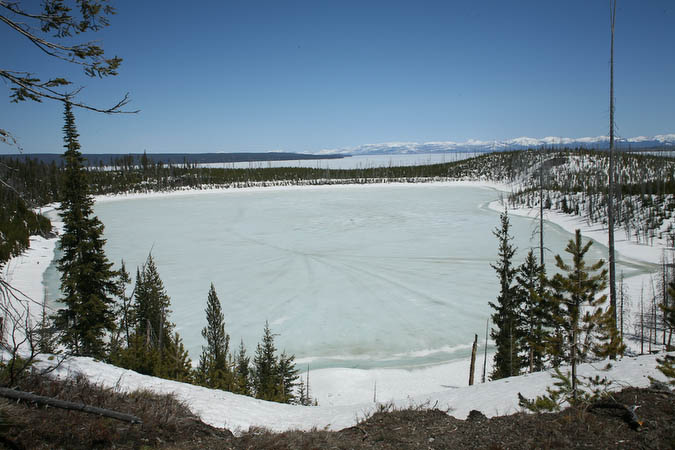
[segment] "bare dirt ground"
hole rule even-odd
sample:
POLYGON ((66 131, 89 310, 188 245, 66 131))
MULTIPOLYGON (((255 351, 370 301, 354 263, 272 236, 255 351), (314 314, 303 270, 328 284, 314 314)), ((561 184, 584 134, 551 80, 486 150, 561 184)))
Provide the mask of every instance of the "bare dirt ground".
POLYGON ((32 376, 16 387, 38 394, 97 406, 139 416, 143 421, 142 425, 126 423, 80 412, 41 407, 28 403, 0 402, 0 448, 27 449, 155 448, 169 449, 414 449, 477 448, 490 449, 569 448, 675 449, 675 396, 670 392, 630 388, 615 394, 614 399, 627 406, 637 405, 639 419, 644 423, 635 430, 623 417, 623 411, 614 409, 596 409, 591 411, 571 408, 556 414, 517 414, 487 419, 476 411, 466 420, 458 420, 445 412, 434 409, 387 411, 378 412, 355 426, 335 432, 322 431, 273 433, 260 429, 254 429, 237 438, 227 430, 213 428, 201 422, 183 405, 171 397, 142 393, 124 395, 92 385, 82 379, 60 382, 32 376))

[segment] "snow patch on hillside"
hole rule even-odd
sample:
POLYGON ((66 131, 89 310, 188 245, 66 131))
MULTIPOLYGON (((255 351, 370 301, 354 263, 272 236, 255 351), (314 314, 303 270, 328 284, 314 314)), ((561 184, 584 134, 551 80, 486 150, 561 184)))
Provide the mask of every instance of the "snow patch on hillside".
MULTIPOLYGON (((463 419, 474 409, 482 411, 488 417, 519 412, 517 393, 529 398, 544 394, 547 386, 552 386, 553 382, 550 372, 542 372, 503 379, 458 389, 449 385, 440 385, 436 392, 414 395, 414 386, 408 382, 396 385, 397 396, 378 396, 376 403, 370 398, 353 404, 308 406, 290 405, 264 401, 223 391, 151 377, 96 361, 88 357, 69 358, 53 373, 58 377, 71 377, 77 374, 83 374, 93 382, 125 392, 142 389, 162 394, 172 394, 182 401, 207 424, 240 433, 252 427, 262 427, 274 431, 323 429, 338 430, 352 426, 378 409, 378 404, 390 404, 398 408, 423 405, 448 411, 450 415, 463 419)), ((582 364, 579 368, 579 375, 589 377, 597 374, 615 382, 615 390, 630 386, 637 387, 650 386, 649 376, 659 380, 666 380, 656 368, 656 358, 653 354, 639 357, 625 358, 615 362, 609 371, 603 371, 606 361, 593 364, 582 364)), ((341 390, 345 395, 350 396, 350 382, 356 373, 347 371, 340 374, 341 390)), ((39 367, 45 367, 49 361, 37 363, 39 367)))

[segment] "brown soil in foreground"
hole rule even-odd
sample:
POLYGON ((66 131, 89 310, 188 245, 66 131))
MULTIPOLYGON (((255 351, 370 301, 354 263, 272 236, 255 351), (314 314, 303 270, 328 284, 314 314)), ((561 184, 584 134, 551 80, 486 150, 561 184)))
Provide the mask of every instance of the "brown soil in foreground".
POLYGON ((60 383, 32 376, 21 387, 37 394, 81 402, 139 416, 143 421, 143 425, 134 425, 83 413, 52 408, 40 408, 30 404, 5 402, 0 405, 0 448, 39 449, 55 448, 74 449, 106 448, 215 449, 407 449, 482 448, 486 449, 567 448, 675 449, 675 397, 672 393, 630 388, 615 394, 614 398, 622 404, 639 406, 638 415, 643 424, 636 431, 625 421, 621 410, 597 409, 590 412, 571 408, 556 414, 517 414, 486 419, 481 413, 474 413, 466 420, 459 420, 437 409, 387 411, 379 412, 355 426, 335 432, 322 431, 273 433, 256 428, 238 438, 228 431, 211 427, 199 421, 187 408, 171 397, 144 393, 124 395, 89 384, 83 379, 60 383))

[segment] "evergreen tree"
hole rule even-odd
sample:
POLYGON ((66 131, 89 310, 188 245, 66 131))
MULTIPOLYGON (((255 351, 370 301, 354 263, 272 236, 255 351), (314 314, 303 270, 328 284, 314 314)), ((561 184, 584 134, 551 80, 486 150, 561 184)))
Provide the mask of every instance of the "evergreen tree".
POLYGON ((130 317, 134 320, 133 327, 134 331, 130 338, 128 346, 117 351, 111 357, 111 361, 115 364, 144 374, 182 381, 192 381, 191 363, 187 352, 178 333, 174 331, 174 325, 168 318, 170 311, 170 299, 165 290, 152 255, 149 255, 145 263, 141 269, 137 269, 136 284, 134 290, 134 302, 130 317))
POLYGON ((491 336, 494 340, 497 348, 494 358, 494 364, 491 378, 494 380, 519 374, 521 365, 519 358, 519 345, 520 337, 518 311, 518 297, 516 289, 513 285, 516 269, 513 265, 513 257, 515 253, 515 249, 511 243, 512 238, 509 234, 510 223, 506 211, 500 215, 501 225, 493 233, 499 241, 498 258, 496 264, 490 264, 497 273, 500 285, 500 292, 496 303, 490 302, 489 305, 496 311, 492 316, 492 321, 496 328, 491 329, 491 336))
POLYGON ((199 373, 203 378, 202 383, 209 387, 228 390, 232 390, 233 378, 228 362, 230 337, 225 331, 225 324, 224 317, 218 297, 213 284, 211 284, 207 300, 206 312, 207 326, 203 328, 201 333, 203 338, 206 339, 206 346, 202 348, 200 359, 199 373))
POLYGON ((520 308, 520 333, 522 337, 522 348, 525 354, 523 361, 523 367, 527 368, 529 372, 540 371, 544 369, 545 350, 543 344, 548 331, 544 328, 550 313, 542 297, 544 276, 544 266, 539 264, 532 250, 530 250, 524 262, 518 269, 516 277, 520 308))
POLYGON ((116 283, 116 290, 115 295, 118 300, 115 311, 115 316, 117 320, 117 324, 115 332, 111 337, 110 342, 111 353, 117 351, 122 348, 130 345, 130 340, 131 328, 134 324, 133 313, 131 306, 131 297, 127 295, 126 290, 131 283, 131 279, 125 265, 124 260, 122 260, 116 283))
POLYGON ((671 352, 672 348, 672 338, 673 330, 675 330, 675 279, 669 283, 667 293, 659 306, 662 311, 665 328, 664 333, 668 332, 668 337, 666 341, 666 349, 671 352))
POLYGON ((277 401, 279 397, 278 386, 279 388, 278 372, 278 365, 276 357, 276 348, 274 344, 274 336, 271 332, 268 322, 266 320, 262 342, 258 344, 254 357, 253 385, 256 398, 267 400, 277 401))
POLYGON ((134 332, 130 337, 130 341, 127 347, 118 349, 111 354, 110 358, 111 364, 128 369, 133 370, 139 373, 152 376, 159 376, 161 367, 161 356, 159 350, 148 343, 145 335, 134 332))
POLYGON ((274 336, 270 330, 268 322, 266 321, 262 342, 258 344, 254 357, 252 376, 251 376, 256 398, 272 401, 290 403, 295 401, 295 396, 294 392, 298 376, 294 363, 295 355, 287 355, 284 351, 278 358, 276 355, 276 348, 274 342, 274 336))
POLYGON ((180 336, 176 331, 169 339, 168 343, 161 353, 161 359, 159 368, 156 372, 156 376, 188 383, 192 383, 192 364, 187 351, 184 346, 180 336))
POLYGON ((243 395, 251 395, 252 392, 250 366, 250 358, 247 354, 242 338, 235 360, 235 385, 234 392, 243 395))
MULTIPOLYGON (((666 346, 666 350, 670 351, 673 349, 671 345, 672 339, 672 334, 675 327, 675 280, 670 282, 668 289, 668 294, 660 306, 663 312, 665 325, 669 331, 669 335, 666 346), (670 296, 670 302, 667 301, 670 296)), ((675 386, 675 357, 667 354, 663 358, 657 359, 658 364, 657 368, 666 376, 669 384, 675 386)))
POLYGON ((104 253, 103 225, 93 213, 93 200, 88 191, 87 176, 83 163, 75 122, 70 103, 65 101, 65 124, 63 129, 65 136, 65 171, 61 207, 64 229, 59 245, 63 255, 58 261, 58 268, 61 273, 61 291, 65 294, 61 301, 66 307, 56 312, 55 325, 62 331, 61 342, 76 355, 85 355, 101 358, 107 354, 105 335, 116 327, 113 312, 116 274, 104 253))
POLYGON ((149 254, 147 259, 141 270, 137 270, 137 277, 134 292, 134 311, 136 323, 136 334, 146 336, 147 342, 161 351, 169 344, 174 326, 167 318, 170 313, 170 301, 160 277, 152 254, 149 254))
POLYGON ((285 351, 279 356, 278 363, 278 378, 280 385, 280 390, 281 397, 280 401, 284 403, 293 403, 296 401, 296 397, 294 393, 295 388, 299 375, 294 363, 295 357, 294 355, 287 355, 285 351))
POLYGON ((583 245, 580 231, 576 229, 575 238, 570 240, 565 251, 572 256, 572 265, 565 264, 560 255, 556 255, 556 266, 561 270, 549 281, 553 289, 550 300, 560 307, 554 319, 562 330, 562 342, 553 341, 554 350, 559 352, 562 360, 570 363, 572 368, 571 378, 573 395, 576 395, 577 385, 576 365, 592 356, 605 357, 622 351, 616 330, 613 326, 613 308, 603 309, 607 296, 597 294, 606 287, 607 277, 607 270, 603 268, 605 261, 601 260, 587 267, 584 257, 592 244, 592 240, 583 245))

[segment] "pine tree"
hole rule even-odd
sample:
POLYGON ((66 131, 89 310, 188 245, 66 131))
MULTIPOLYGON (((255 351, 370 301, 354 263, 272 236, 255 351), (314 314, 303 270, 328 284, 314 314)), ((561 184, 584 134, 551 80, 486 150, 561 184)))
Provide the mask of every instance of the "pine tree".
POLYGON ((121 348, 111 356, 111 361, 115 364, 144 374, 182 381, 192 381, 191 361, 178 333, 174 331, 174 324, 167 318, 170 312, 170 299, 166 292, 153 258, 149 255, 143 267, 136 272, 136 284, 134 290, 134 303, 130 316, 134 321, 133 326, 134 330, 127 348, 121 348))
POLYGON ((510 223, 506 211, 500 215, 501 225, 493 233, 499 241, 498 258, 496 264, 490 264, 497 273, 500 285, 500 292, 496 303, 490 302, 489 305, 496 311, 492 316, 492 322, 497 327, 491 330, 491 336, 494 340, 497 348, 494 358, 494 364, 491 378, 494 380, 520 374, 519 348, 520 334, 518 324, 518 297, 513 283, 516 271, 512 261, 516 250, 511 243, 512 238, 509 234, 510 223))
POLYGON ((672 350, 672 338, 673 330, 675 330, 675 279, 669 283, 667 293, 659 306, 662 311, 665 328, 664 333, 668 332, 668 337, 666 341, 666 348, 668 351, 672 350))
POLYGON ((294 392, 299 376, 294 361, 296 356, 292 355, 287 355, 285 351, 279 356, 278 365, 278 379, 280 384, 281 402, 286 403, 292 403, 296 401, 296 398, 294 392))
POLYGON ((253 385, 256 398, 275 401, 279 398, 278 385, 278 365, 276 357, 276 348, 274 344, 274 336, 271 332, 268 322, 266 320, 262 342, 258 344, 254 357, 253 385))
POLYGON ((201 382, 209 387, 228 390, 232 390, 233 378, 228 362, 230 337, 225 331, 225 323, 221 305, 213 284, 211 284, 207 300, 206 314, 207 322, 207 326, 203 328, 201 333, 203 338, 206 339, 206 346, 202 348, 200 359, 199 373, 205 378, 201 382))
POLYGON ((251 387, 250 357, 248 357, 242 338, 235 360, 235 385, 234 392, 243 395, 251 395, 252 392, 251 387))
MULTIPOLYGON (((672 334, 675 327, 675 279, 669 283, 668 294, 660 306, 663 312, 664 318, 665 328, 669 330, 669 335, 666 346, 666 350, 669 351, 673 350, 671 345, 672 339, 672 334), (668 303, 668 296, 670 300, 668 303)), ((661 358, 657 359, 658 364, 657 369, 662 372, 671 386, 675 386, 675 356, 666 354, 661 358)))
POLYGON ((110 343, 111 354, 119 350, 130 345, 130 340, 131 328, 135 322, 133 318, 133 312, 131 306, 131 297, 127 295, 126 290, 131 283, 131 279, 125 265, 124 260, 122 260, 115 286, 116 286, 115 295, 118 300, 115 310, 115 315, 117 322, 115 333, 111 336, 110 343))
POLYGON ((154 376, 159 376, 161 367, 161 356, 158 349, 148 344, 146 336, 135 332, 130 337, 130 341, 127 347, 118 349, 111 354, 110 359, 111 364, 138 372, 142 374, 154 376))
POLYGON ((522 367, 527 368, 529 372, 540 371, 544 368, 545 350, 543 344, 547 332, 545 325, 550 314, 547 307, 547 303, 542 299, 543 281, 545 276, 543 265, 539 264, 531 249, 524 262, 518 269, 516 276, 518 294, 520 301, 519 327, 522 338, 522 348, 525 354, 522 367))
POLYGON ((174 326, 167 318, 170 313, 170 301, 160 277, 152 254, 149 254, 147 259, 141 270, 137 270, 137 277, 134 292, 134 311, 136 322, 136 334, 146 336, 147 343, 162 351, 170 341, 174 326))
POLYGON ((105 334, 115 329, 115 318, 113 312, 116 274, 104 253, 103 225, 93 213, 93 200, 89 193, 86 172, 83 161, 70 102, 65 102, 65 124, 63 128, 65 136, 65 168, 63 192, 61 200, 61 208, 64 225, 64 232, 59 243, 63 255, 58 261, 58 268, 61 273, 61 291, 65 294, 61 301, 66 307, 56 312, 55 325, 62 331, 61 342, 74 354, 103 358, 107 352, 105 334))
POLYGON ((552 342, 557 352, 562 347, 561 359, 571 364, 572 372, 571 377, 573 396, 576 396, 577 386, 576 366, 592 356, 603 357, 621 352, 617 330, 613 325, 613 308, 603 309, 607 295, 597 296, 607 285, 607 270, 603 268, 605 261, 601 260, 587 267, 584 257, 592 244, 592 240, 583 245, 580 230, 576 230, 575 237, 569 241, 565 251, 572 256, 572 265, 565 264, 560 255, 556 256, 556 266, 561 270, 549 281, 553 289, 550 300, 559 306, 558 313, 554 319, 563 331, 562 342, 552 342))
POLYGON ((169 339, 167 344, 161 354, 161 361, 159 370, 156 370, 156 376, 188 383, 192 382, 192 364, 187 351, 184 346, 180 335, 175 331, 169 339))

